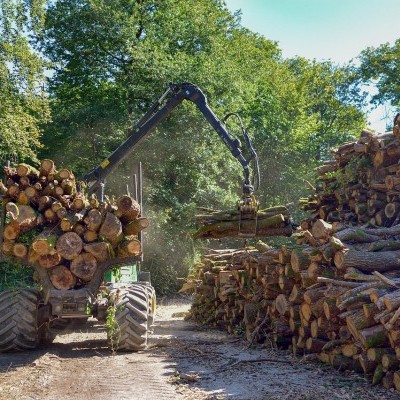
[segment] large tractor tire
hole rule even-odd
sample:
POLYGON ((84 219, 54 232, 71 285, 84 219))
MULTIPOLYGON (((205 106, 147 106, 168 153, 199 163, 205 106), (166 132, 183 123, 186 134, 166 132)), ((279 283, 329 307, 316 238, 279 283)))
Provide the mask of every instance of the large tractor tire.
POLYGON ((112 290, 111 295, 114 300, 113 307, 109 308, 109 313, 107 318, 108 336, 109 344, 112 350, 121 351, 139 351, 145 349, 147 342, 148 326, 149 296, 145 286, 137 284, 133 284, 126 287, 112 290), (115 315, 110 315, 111 311, 115 315))
POLYGON ((39 294, 36 289, 28 289, 10 290, 0 292, 0 352, 21 351, 37 348, 39 342, 39 336, 37 322, 38 310, 39 294))
POLYGON ((148 294, 148 328, 149 328, 154 324, 156 311, 156 296, 155 289, 151 286, 145 286, 146 290, 148 294))

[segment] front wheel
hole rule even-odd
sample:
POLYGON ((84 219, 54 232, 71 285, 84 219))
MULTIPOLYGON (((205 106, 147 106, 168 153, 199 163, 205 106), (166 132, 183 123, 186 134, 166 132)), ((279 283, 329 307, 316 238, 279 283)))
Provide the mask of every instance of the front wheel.
POLYGON ((110 293, 113 304, 108 310, 106 324, 109 344, 112 350, 127 351, 136 351, 143 350, 147 344, 149 305, 148 301, 149 295, 144 285, 134 284, 124 288, 114 289, 110 293))
POLYGON ((26 288, 27 289, 9 290, 0 292, 0 352, 21 351, 37 348, 39 342, 39 332, 37 323, 39 296, 38 290, 26 288))

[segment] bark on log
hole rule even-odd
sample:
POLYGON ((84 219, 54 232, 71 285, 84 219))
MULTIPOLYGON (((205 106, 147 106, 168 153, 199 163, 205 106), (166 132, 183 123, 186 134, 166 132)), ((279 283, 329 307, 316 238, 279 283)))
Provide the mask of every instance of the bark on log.
MULTIPOLYGON (((253 232, 256 237, 281 236, 291 236, 292 232, 292 225, 286 225, 284 216, 281 214, 265 219, 257 220, 247 220, 241 221, 241 229, 246 232, 253 232)), ((195 234, 194 237, 198 239, 229 237, 239 237, 239 221, 227 221, 225 222, 215 223, 202 226, 195 234)))
POLYGON ((366 271, 370 272, 377 271, 382 272, 396 269, 400 269, 400 251, 389 251, 377 253, 373 252, 369 253, 353 250, 337 252, 334 260, 335 264, 338 269, 344 269, 350 267, 355 267, 362 271, 366 271))

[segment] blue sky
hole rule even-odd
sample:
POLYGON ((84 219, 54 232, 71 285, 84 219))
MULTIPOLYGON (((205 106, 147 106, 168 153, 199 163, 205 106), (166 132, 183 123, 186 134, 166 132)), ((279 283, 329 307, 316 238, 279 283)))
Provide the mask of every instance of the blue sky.
MULTIPOLYGON (((400 24, 398 20, 400 13, 400 0, 225 0, 228 8, 232 11, 242 9, 242 25, 265 36, 266 38, 277 41, 284 57, 302 56, 310 59, 325 60, 329 59, 337 63, 342 64, 356 58, 361 51, 368 47, 376 47, 383 43, 392 43, 400 37, 400 24)), ((385 121, 380 120, 384 117, 385 109, 381 108, 371 114, 370 121, 371 127, 379 131, 384 131, 385 121)))

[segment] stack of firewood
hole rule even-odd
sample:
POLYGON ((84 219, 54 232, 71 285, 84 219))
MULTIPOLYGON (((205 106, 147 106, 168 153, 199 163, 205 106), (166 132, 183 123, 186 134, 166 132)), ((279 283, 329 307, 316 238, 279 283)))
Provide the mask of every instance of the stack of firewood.
POLYGON ((105 203, 100 204, 96 196, 87 197, 83 191, 78 191, 73 173, 65 168, 57 171, 53 160, 41 160, 40 170, 26 164, 19 164, 16 168, 5 167, 6 180, 0 185, 3 205, 3 225, 1 249, 4 256, 13 257, 19 262, 47 270, 54 288, 65 290, 83 286, 91 280, 99 264, 115 258, 135 257, 141 253, 141 244, 136 235, 148 226, 147 218, 140 216, 140 205, 129 196, 121 196, 116 200, 108 198, 105 203))
POLYGON ((330 222, 339 221, 354 225, 368 223, 379 226, 391 226, 399 223, 400 217, 400 138, 398 126, 394 126, 393 132, 380 135, 364 130, 357 141, 343 144, 334 153, 333 159, 325 162, 323 166, 317 168, 318 178, 315 192, 308 198, 299 200, 304 210, 311 210, 313 220, 320 218, 330 222))
POLYGON ((274 343, 279 347, 290 347, 295 354, 318 353, 321 360, 341 369, 351 369, 363 372, 375 383, 382 382, 388 388, 395 386, 400 391, 400 267, 400 255, 396 238, 400 233, 400 225, 389 228, 356 228, 349 226, 335 226, 318 219, 311 229, 298 234, 296 244, 278 249, 268 247, 260 242, 257 247, 238 250, 210 251, 204 256, 191 283, 186 285, 186 289, 196 287, 191 316, 196 320, 222 327, 232 333, 244 333, 250 342, 274 343))
POLYGON ((201 226, 195 234, 195 238, 203 239, 210 238, 239 237, 243 235, 251 237, 288 236, 292 235, 292 227, 288 210, 286 206, 277 206, 251 213, 242 213, 238 210, 228 211, 220 211, 205 209, 200 210, 204 213, 195 217, 196 222, 201 226))

